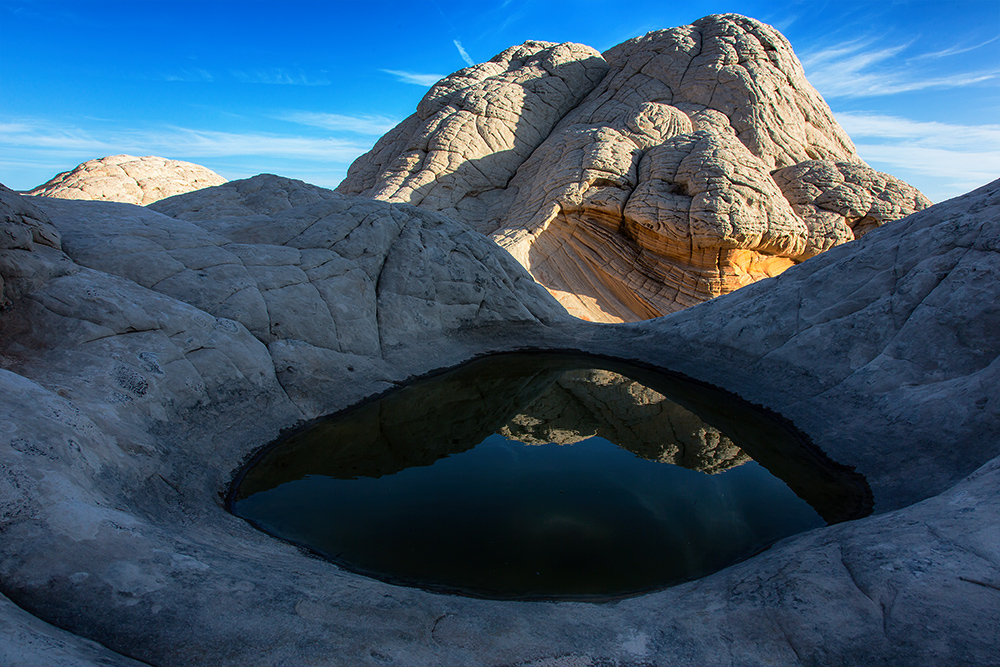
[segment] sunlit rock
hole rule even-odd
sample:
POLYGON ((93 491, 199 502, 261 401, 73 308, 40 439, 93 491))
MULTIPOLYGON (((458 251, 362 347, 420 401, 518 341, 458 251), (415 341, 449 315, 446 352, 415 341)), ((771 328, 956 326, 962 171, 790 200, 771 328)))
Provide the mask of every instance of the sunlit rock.
POLYGON ((179 194, 225 183, 226 179, 204 167, 193 163, 152 156, 137 157, 128 155, 115 155, 84 162, 73 169, 59 174, 27 194, 65 199, 109 201, 145 205, 179 194))
MULTIPOLYGON (((446 159, 426 160, 396 138, 412 134, 413 117, 385 136, 373 152, 359 158, 338 190, 441 210, 487 233, 510 253, 574 315, 588 320, 612 322, 652 318, 690 306, 778 273, 822 251, 929 205, 929 201, 912 187, 866 166, 825 102, 809 83, 788 41, 773 28, 739 15, 716 15, 674 29, 657 31, 625 42, 588 61, 603 76, 581 100, 572 103, 555 125, 537 122, 528 110, 503 122, 514 130, 506 143, 479 142, 474 152, 451 151, 446 159), (443 189, 461 199, 474 190, 476 205, 442 204, 441 197, 422 194, 443 189), (457 175, 472 173, 483 183, 452 187, 457 175), (532 151, 510 150, 521 131, 532 151), (407 179, 421 181, 421 188, 399 187, 407 179)), ((425 123, 419 133, 420 146, 449 141, 446 128, 425 123)), ((529 67, 504 59, 509 77, 528 78, 529 67)), ((461 80, 464 70, 438 84, 446 88, 461 80)), ((433 88, 423 105, 440 94, 433 88)))

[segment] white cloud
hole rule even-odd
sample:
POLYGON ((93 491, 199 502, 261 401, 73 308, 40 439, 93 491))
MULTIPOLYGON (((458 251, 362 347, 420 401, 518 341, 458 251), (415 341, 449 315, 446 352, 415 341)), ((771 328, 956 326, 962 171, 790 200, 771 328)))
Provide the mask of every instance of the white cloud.
POLYGON ((316 78, 311 78, 301 71, 293 72, 280 68, 266 68, 268 69, 244 70, 232 70, 231 73, 239 82, 275 85, 326 86, 331 84, 330 80, 324 77, 316 78))
MULTIPOLYGON (((936 58, 935 54, 918 54, 909 60, 901 58, 901 54, 911 47, 912 43, 890 46, 876 46, 880 41, 873 38, 857 40, 838 46, 806 54, 801 59, 810 82, 826 98, 880 96, 927 89, 961 87, 993 79, 1000 75, 1000 70, 954 73, 938 76, 912 64, 923 56, 936 58)), ((939 54, 949 55, 946 51, 939 54)))
POLYGON ((194 68, 192 69, 184 69, 177 72, 167 74, 163 77, 166 81, 177 82, 214 82, 214 77, 212 73, 202 68, 194 68))
POLYGON ((460 41, 454 39, 453 42, 463 60, 467 65, 472 66, 476 64, 463 47, 460 41))
POLYGON ((315 138, 260 132, 242 134, 171 126, 156 128, 123 128, 109 124, 101 124, 93 128, 63 127, 46 121, 16 119, 0 123, 0 182, 16 190, 27 190, 84 161, 114 154, 151 155, 193 161, 214 170, 228 178, 239 178, 259 173, 276 173, 330 187, 336 186, 353 160, 370 149, 374 139, 355 136, 347 138, 315 138))
POLYGON ((965 193, 1000 177, 1000 155, 983 153, 973 154, 952 150, 888 144, 871 144, 859 143, 856 147, 863 158, 874 166, 888 165, 884 169, 898 176, 905 172, 934 177, 927 185, 923 185, 910 176, 903 180, 913 181, 932 201, 940 201, 965 193))
POLYGON ((369 135, 383 135, 398 124, 398 120, 382 116, 365 115, 357 116, 311 112, 291 112, 277 117, 283 120, 303 125, 320 128, 336 132, 341 131, 369 135))
POLYGON ((430 74, 414 73, 405 71, 384 69, 382 71, 397 77, 402 82, 428 87, 432 86, 445 77, 444 75, 436 74, 430 74))
POLYGON ((909 181, 934 201, 940 201, 961 194, 1000 177, 1000 124, 962 125, 931 121, 918 121, 894 116, 853 112, 835 113, 838 121, 855 141, 859 155, 873 166, 909 181))
POLYGON ((173 126, 149 130, 135 129, 113 130, 97 134, 78 128, 57 128, 45 123, 20 122, 0 124, 0 147, 8 147, 19 151, 23 155, 36 155, 40 152, 53 156, 86 153, 92 158, 121 153, 178 157, 254 156, 311 160, 351 161, 370 147, 367 142, 332 138, 312 138, 260 133, 234 133, 192 129, 173 126))
POLYGON ((835 115, 839 123, 853 136, 890 138, 918 140, 921 144, 948 148, 961 147, 968 150, 995 151, 1000 153, 1000 124, 992 124, 971 126, 946 123, 935 121, 916 121, 902 117, 854 112, 842 112, 835 115))
POLYGON ((996 36, 983 42, 970 46, 954 46, 940 51, 923 54, 916 56, 916 59, 939 58, 966 53, 973 51, 997 41, 1000 40, 1000 36, 996 36))

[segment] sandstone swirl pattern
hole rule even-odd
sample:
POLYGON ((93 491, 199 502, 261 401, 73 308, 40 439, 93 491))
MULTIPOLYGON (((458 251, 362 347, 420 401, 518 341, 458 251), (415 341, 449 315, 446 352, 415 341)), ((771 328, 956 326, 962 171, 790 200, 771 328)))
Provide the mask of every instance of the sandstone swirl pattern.
POLYGON ((476 226, 511 253, 574 314, 597 322, 648 319, 727 293, 929 205, 929 201, 911 186, 866 166, 822 99, 808 81, 787 40, 771 27, 741 16, 720 15, 630 40, 598 56, 581 45, 528 43, 498 56, 490 63, 455 73, 432 88, 414 115, 384 137, 371 153, 359 158, 338 190, 442 211, 476 226), (561 66, 538 66, 555 59, 561 66), (542 89, 546 96, 525 92, 542 89))
POLYGON ((225 183, 226 179, 205 167, 192 163, 152 156, 136 157, 128 155, 115 155, 85 162, 70 171, 62 173, 27 193, 33 195, 68 199, 110 201, 146 205, 165 198, 225 183))

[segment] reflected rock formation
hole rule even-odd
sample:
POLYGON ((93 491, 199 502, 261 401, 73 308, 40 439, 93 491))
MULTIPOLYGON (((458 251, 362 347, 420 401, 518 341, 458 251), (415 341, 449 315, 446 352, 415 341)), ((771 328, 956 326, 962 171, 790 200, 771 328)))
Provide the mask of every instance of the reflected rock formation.
POLYGON ((488 356, 443 374, 429 377, 322 420, 269 448, 243 468, 229 494, 229 510, 253 525, 351 570, 396 584, 495 599, 608 600, 696 579, 747 557, 789 535, 869 513, 872 499, 864 478, 829 461, 789 425, 723 392, 681 378, 591 357, 535 353, 488 356))
POLYGON ((751 459, 724 434, 687 409, 654 390, 613 371, 599 369, 567 370, 541 394, 499 430, 505 437, 528 444, 571 444, 593 436, 602 437, 643 458, 712 474, 726 470, 751 459))
POLYGON ((471 449, 494 433, 528 444, 571 444, 596 435, 640 457, 709 474, 719 473, 753 459, 809 503, 829 524, 867 515, 871 510, 871 492, 862 476, 829 460, 793 428, 724 392, 679 378, 609 361, 595 368, 595 358, 526 353, 488 356, 438 376, 430 377, 317 421, 264 450, 244 470, 234 487, 242 498, 312 475, 341 479, 377 478, 417 466, 429 466, 442 459, 471 449))
POLYGON ((547 359, 542 364, 535 355, 487 358, 446 374, 397 390, 382 398, 315 423, 266 454, 269 461, 267 478, 258 478, 261 468, 249 468, 243 481, 245 495, 314 473, 336 478, 379 477, 415 466, 427 466, 442 458, 468 450, 494 433, 529 444, 570 444, 598 435, 645 459, 673 464, 707 473, 720 472, 750 459, 735 443, 697 415, 658 392, 611 370, 575 368, 572 359, 547 359))

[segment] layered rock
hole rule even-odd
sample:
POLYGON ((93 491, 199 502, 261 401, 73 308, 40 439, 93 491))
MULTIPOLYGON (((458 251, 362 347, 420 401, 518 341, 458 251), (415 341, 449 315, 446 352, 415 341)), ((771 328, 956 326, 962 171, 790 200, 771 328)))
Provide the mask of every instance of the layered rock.
POLYGON ((225 183, 226 179, 204 167, 193 163, 152 156, 137 157, 123 154, 87 161, 68 171, 59 174, 44 184, 33 189, 27 194, 65 199, 109 201, 145 205, 173 196, 225 183))
MULTIPOLYGON (((443 210, 490 234, 578 317, 599 321, 643 320, 678 310, 772 275, 837 244, 852 240, 874 227, 926 207, 930 202, 912 187, 865 165, 815 89, 808 83, 788 41, 773 28, 739 15, 708 16, 688 26, 653 32, 610 49, 603 56, 607 73, 586 97, 566 113, 510 177, 510 152, 478 144, 471 154, 455 155, 425 170, 390 138, 404 131, 409 120, 388 135, 373 152, 360 158, 338 190, 443 210), (421 173, 420 181, 448 183, 459 173, 478 170, 489 173, 498 150, 504 161, 484 206, 444 207, 393 184, 421 173), (378 176, 376 166, 393 163, 394 171, 378 176)), ((430 125, 421 128, 421 142, 433 143, 446 134, 430 125)))

